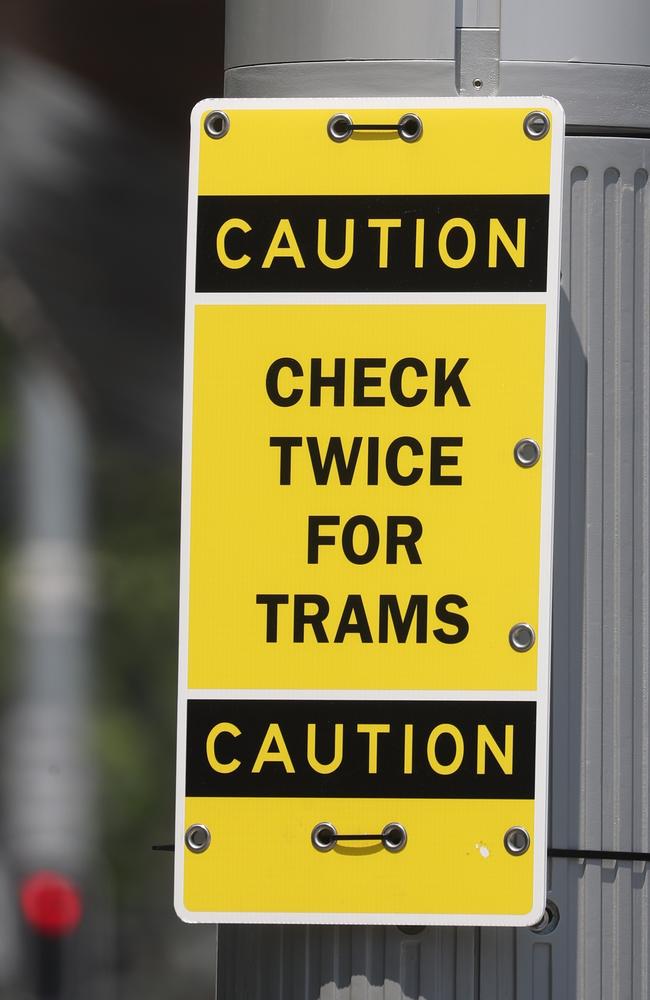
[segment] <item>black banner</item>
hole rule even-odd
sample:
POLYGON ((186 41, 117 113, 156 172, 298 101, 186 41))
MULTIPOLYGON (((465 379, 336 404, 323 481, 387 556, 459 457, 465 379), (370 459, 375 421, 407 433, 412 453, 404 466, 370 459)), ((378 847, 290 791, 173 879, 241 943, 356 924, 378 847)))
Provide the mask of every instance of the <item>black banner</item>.
POLYGON ((534 798, 536 704, 532 702, 422 701, 191 700, 188 704, 186 782, 187 796, 313 797, 523 799, 534 798))
POLYGON ((199 196, 196 283, 196 292, 242 292, 323 291, 542 292, 546 290, 548 219, 548 196, 539 195, 478 195, 330 196, 199 196))

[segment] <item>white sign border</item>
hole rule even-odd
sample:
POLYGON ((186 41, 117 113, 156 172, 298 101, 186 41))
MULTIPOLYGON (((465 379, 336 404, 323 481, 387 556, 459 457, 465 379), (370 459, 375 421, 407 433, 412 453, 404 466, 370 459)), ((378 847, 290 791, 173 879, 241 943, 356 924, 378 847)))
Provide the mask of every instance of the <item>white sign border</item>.
POLYGON ((178 689, 174 903, 177 915, 187 923, 204 923, 475 926, 527 927, 537 922, 544 912, 546 897, 550 677, 557 374, 560 279, 561 219, 565 115, 562 107, 554 98, 536 96, 509 98, 461 98, 445 97, 364 98, 206 99, 195 106, 191 115, 183 398, 180 585, 179 602, 179 674, 178 689), (254 304, 327 303, 366 304, 370 302, 460 304, 465 301, 475 304, 512 304, 519 302, 546 304, 543 437, 544 459, 542 470, 538 637, 538 688, 534 691, 377 691, 283 690, 200 690, 188 688, 189 587, 194 331, 194 316, 196 304, 254 304), (533 901, 529 914, 437 914, 318 912, 189 911, 183 903, 187 701, 194 698, 233 698, 241 696, 275 698, 325 697, 329 699, 423 698, 429 700, 529 700, 537 703, 533 901), (451 293, 358 293, 198 294, 194 291, 198 202, 199 141, 202 115, 211 110, 265 109, 270 110, 332 108, 333 112, 356 107, 371 108, 535 108, 551 110, 553 123, 551 157, 546 293, 459 295, 451 293))

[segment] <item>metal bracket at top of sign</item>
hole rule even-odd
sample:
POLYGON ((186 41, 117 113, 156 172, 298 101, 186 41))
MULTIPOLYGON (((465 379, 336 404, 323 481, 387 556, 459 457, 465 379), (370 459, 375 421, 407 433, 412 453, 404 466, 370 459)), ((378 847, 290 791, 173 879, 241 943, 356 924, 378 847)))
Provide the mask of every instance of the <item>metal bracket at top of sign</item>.
POLYGON ((331 117, 327 126, 327 133, 334 142, 342 142, 348 140, 355 131, 371 132, 376 131, 396 131, 402 140, 408 142, 415 142, 423 135, 423 126, 421 118, 417 114, 409 113, 402 115, 397 123, 359 123, 355 124, 349 115, 341 113, 331 117))

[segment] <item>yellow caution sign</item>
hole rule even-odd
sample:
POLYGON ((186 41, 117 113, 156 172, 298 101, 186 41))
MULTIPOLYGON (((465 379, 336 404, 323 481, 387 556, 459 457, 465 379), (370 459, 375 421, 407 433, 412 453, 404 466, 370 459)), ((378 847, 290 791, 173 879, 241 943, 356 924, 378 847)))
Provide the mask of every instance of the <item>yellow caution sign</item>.
POLYGON ((176 909, 186 920, 215 921, 527 925, 541 917, 545 896, 547 746, 561 164, 564 122, 560 106, 547 98, 432 101, 206 101, 194 110, 190 188, 185 391, 176 868, 176 909))

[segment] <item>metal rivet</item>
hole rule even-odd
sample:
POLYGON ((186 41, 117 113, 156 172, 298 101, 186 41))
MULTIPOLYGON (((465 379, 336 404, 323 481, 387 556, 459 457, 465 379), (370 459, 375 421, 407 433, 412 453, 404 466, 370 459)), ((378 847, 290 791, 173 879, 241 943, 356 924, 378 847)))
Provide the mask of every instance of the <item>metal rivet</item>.
POLYGON ((524 828, 515 826, 508 829, 504 836, 504 845, 506 850, 513 856, 520 856, 527 852, 530 846, 530 835, 524 828))
POLYGON ((473 81, 473 86, 476 90, 481 89, 483 85, 483 81, 479 78, 475 78, 473 81))
POLYGON ((327 132, 330 138, 336 142, 343 142, 351 137, 353 129, 353 122, 349 115, 340 113, 333 116, 329 119, 327 126, 327 132))
POLYGON ((215 111, 208 114, 204 121, 204 127, 205 131, 210 138, 217 139, 221 139, 228 133, 230 126, 230 120, 227 114, 221 111, 215 111))
POLYGON ((311 836, 311 840, 313 847, 319 851, 324 852, 332 850, 336 845, 337 830, 330 822, 323 822, 316 825, 312 831, 311 836))
POLYGON ((407 840, 407 834, 405 829, 400 823, 389 823, 382 829, 382 842, 386 850, 393 852, 401 851, 406 846, 407 840))
POLYGON ((211 835, 209 830, 204 824, 193 824, 186 830, 184 839, 187 847, 192 853, 202 853, 207 850, 211 842, 211 835))
POLYGON ((529 113, 525 118, 523 126, 524 132, 528 138, 535 140, 539 140, 545 137, 548 133, 550 129, 550 119, 544 112, 538 111, 529 113))
POLYGON ((560 920, 560 915, 558 907, 553 900, 548 898, 544 913, 539 922, 530 928, 533 933, 543 935, 549 934, 556 929, 560 920))
POLYGON ((413 142, 419 139, 423 132, 423 125, 419 116, 411 113, 401 116, 397 125, 397 129, 400 136, 404 141, 413 142))
POLYGON ((535 632, 532 626, 527 623, 517 623, 510 629, 509 636, 509 642, 513 650, 520 652, 525 652, 532 648, 535 642, 535 632))
POLYGON ((528 438, 523 438, 517 442, 514 448, 514 457, 517 464, 524 468, 530 468, 537 464, 539 460, 541 452, 538 444, 534 439, 528 438))

